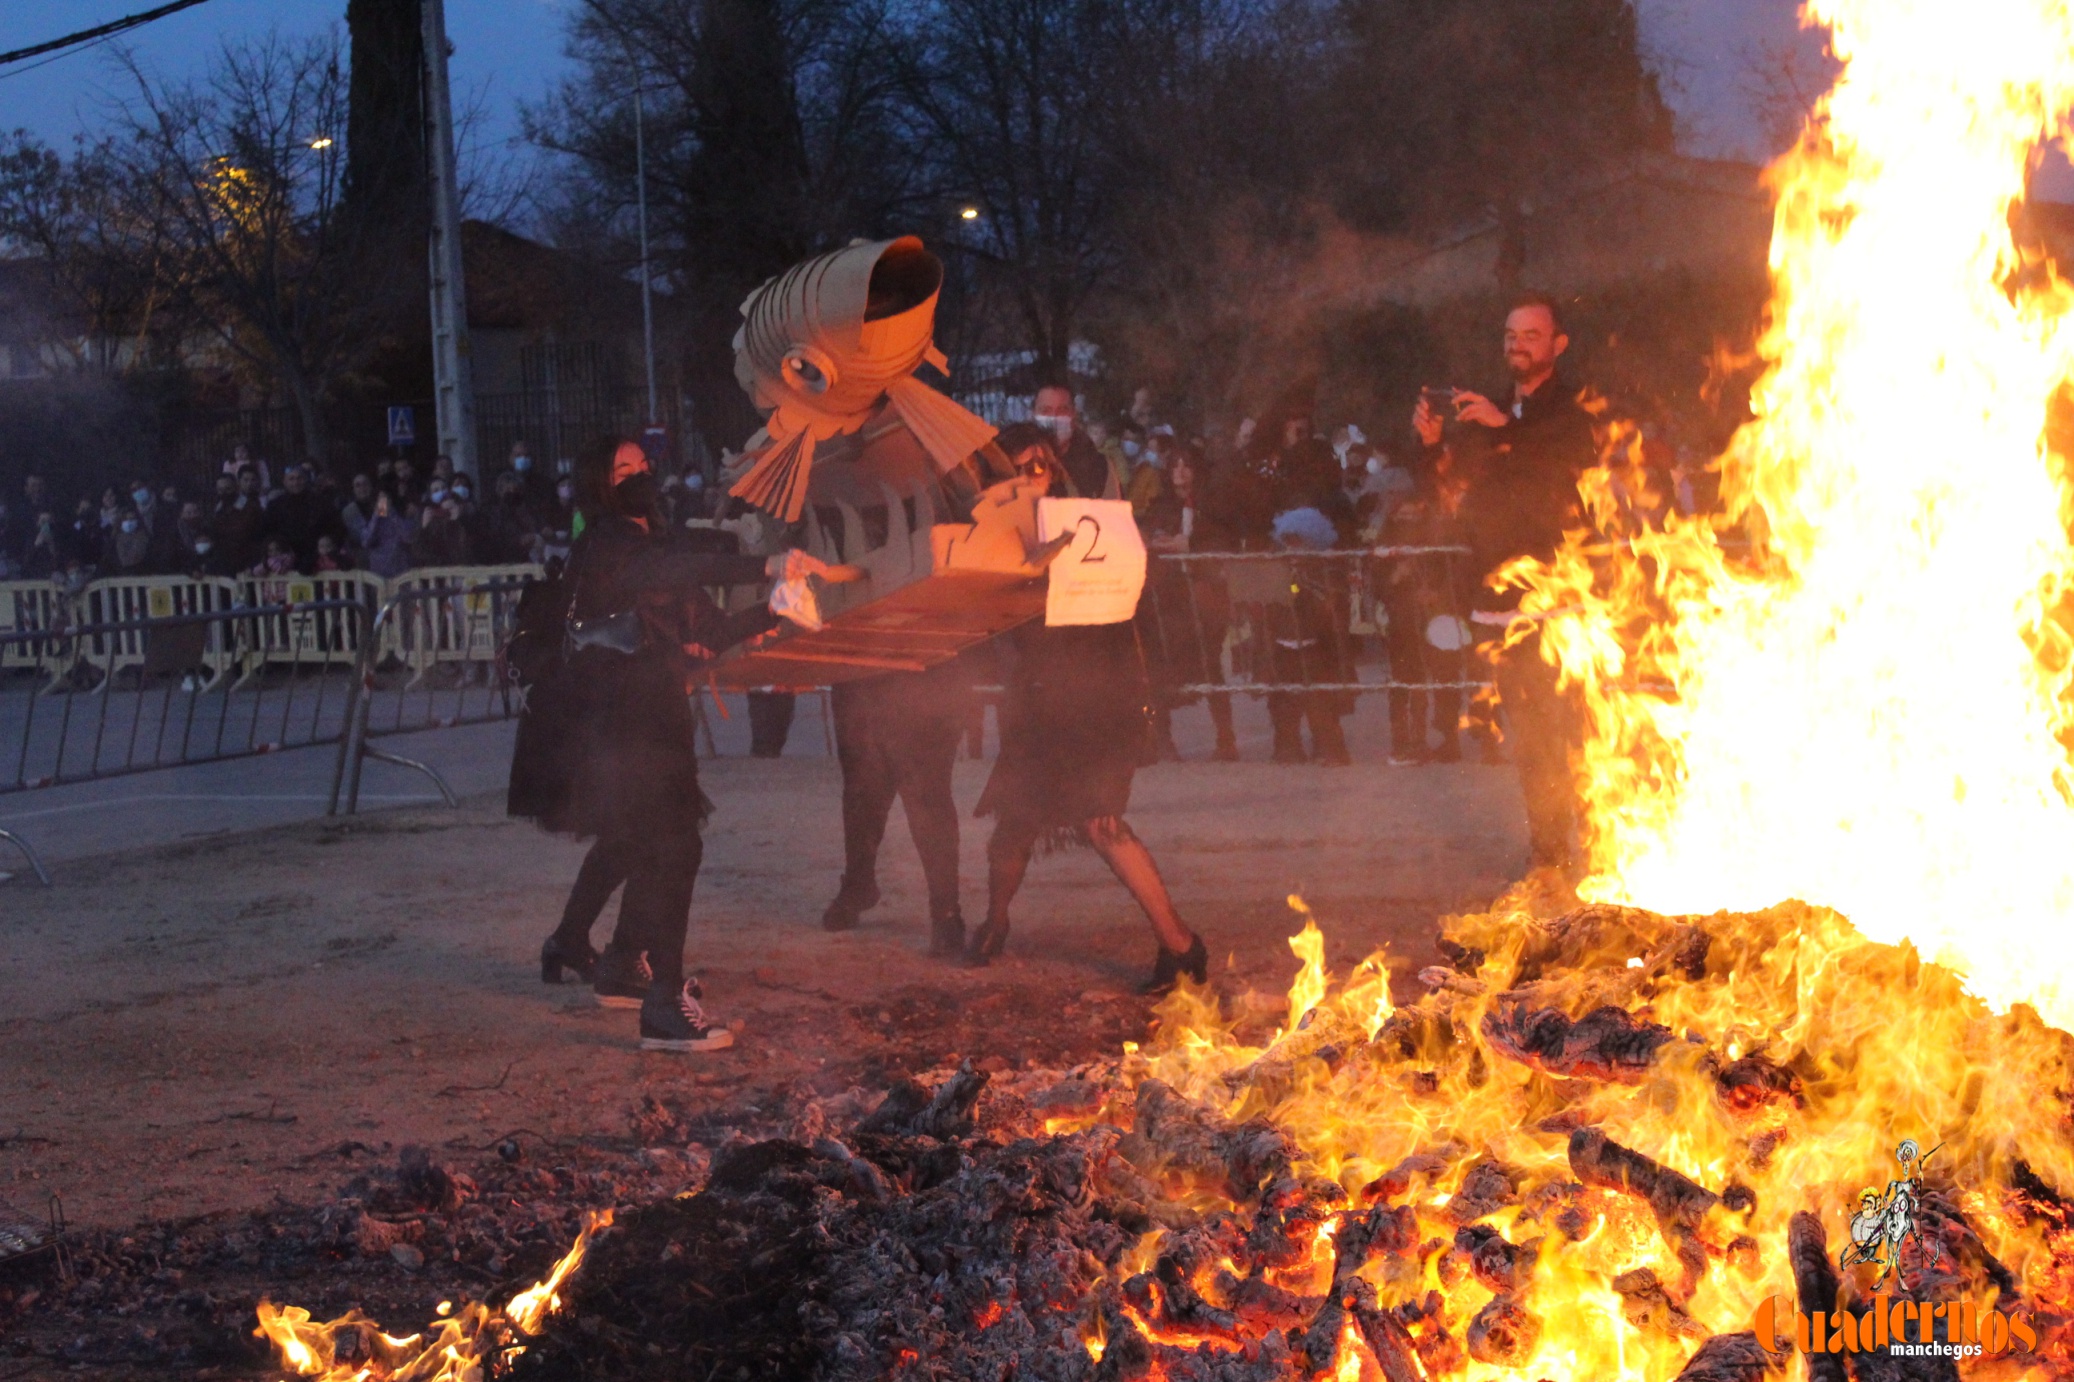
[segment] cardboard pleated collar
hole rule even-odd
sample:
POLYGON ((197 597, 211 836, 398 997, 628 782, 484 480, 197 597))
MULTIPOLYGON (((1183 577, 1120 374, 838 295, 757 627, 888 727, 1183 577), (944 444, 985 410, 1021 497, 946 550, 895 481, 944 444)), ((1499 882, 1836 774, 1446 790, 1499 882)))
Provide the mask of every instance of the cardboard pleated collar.
POLYGON ((934 314, 942 282, 942 264, 912 236, 880 242, 863 242, 804 261, 760 287, 742 303, 743 324, 734 339, 736 378, 767 420, 747 451, 752 464, 729 492, 789 523, 799 519, 807 499, 816 444, 858 430, 885 401, 896 411, 942 471, 953 469, 995 436, 995 428, 914 376, 924 363, 946 371, 948 363, 933 343, 934 314))

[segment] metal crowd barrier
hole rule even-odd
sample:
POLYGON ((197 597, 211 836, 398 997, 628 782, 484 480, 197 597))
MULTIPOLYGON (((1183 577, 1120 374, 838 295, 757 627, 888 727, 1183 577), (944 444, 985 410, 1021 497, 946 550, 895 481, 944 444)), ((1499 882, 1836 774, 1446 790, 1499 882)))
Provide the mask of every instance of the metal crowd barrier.
MULTIPOLYGON (((363 572, 240 578, 108 577, 71 592, 52 582, 0 582, 0 795, 302 748, 339 746, 330 807, 336 810, 351 748, 351 806, 356 806, 360 760, 371 756, 425 771, 450 803, 454 793, 432 768, 376 750, 367 740, 390 734, 512 717, 518 699, 493 670, 525 582, 538 568, 514 566, 414 572, 393 583, 363 572)), ((49 877, 26 840, 0 828, 0 842, 19 850, 40 880, 49 877)))
POLYGON ((327 814, 356 813, 364 762, 369 758, 414 770, 430 779, 450 806, 458 800, 441 774, 430 765, 380 749, 372 741, 382 737, 517 718, 523 704, 520 692, 506 677, 497 655, 515 628, 519 602, 533 569, 453 569, 413 573, 395 582, 375 613, 350 678, 350 699, 327 814), (439 667, 448 668, 447 686, 430 674, 439 667))
MULTIPOLYGON (((115 617, 139 606, 120 590, 95 592, 63 609, 64 617, 0 632, 0 668, 29 674, 0 680, 0 797, 35 789, 73 785, 169 768, 230 760, 340 741, 347 723, 347 687, 342 678, 324 676, 320 657, 274 659, 280 674, 240 688, 228 685, 225 673, 251 651, 266 645, 270 629, 287 629, 294 644, 315 649, 322 642, 312 631, 325 626, 358 630, 369 616, 364 604, 348 599, 210 609, 213 589, 168 598, 194 606, 182 612, 115 617), (76 686, 75 694, 53 695, 53 688, 76 686)), ((25 841, 2 829, 0 840, 19 848, 44 883, 49 877, 25 841)))

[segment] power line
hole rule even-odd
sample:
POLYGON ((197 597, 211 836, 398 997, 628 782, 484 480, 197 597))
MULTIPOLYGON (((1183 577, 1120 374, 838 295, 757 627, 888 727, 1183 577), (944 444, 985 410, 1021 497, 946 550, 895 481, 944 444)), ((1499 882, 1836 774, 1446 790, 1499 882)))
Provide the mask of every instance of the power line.
POLYGON ((0 66, 110 37, 204 3, 206 0, 171 0, 171 2, 150 10, 124 17, 105 24, 32 46, 0 54, 0 66))

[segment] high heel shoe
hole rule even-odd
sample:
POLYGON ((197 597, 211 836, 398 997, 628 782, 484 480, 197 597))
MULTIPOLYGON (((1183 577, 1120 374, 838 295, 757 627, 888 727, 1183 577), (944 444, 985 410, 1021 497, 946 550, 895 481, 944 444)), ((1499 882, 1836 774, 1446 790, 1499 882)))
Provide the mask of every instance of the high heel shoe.
POLYGON ((1009 929, 1008 921, 989 918, 970 938, 962 957, 962 964, 967 968, 987 967, 992 959, 1003 952, 1009 929))
POLYGON ((1139 986, 1138 992, 1145 996, 1156 996, 1170 992, 1183 974, 1199 984, 1207 983, 1207 949, 1201 937, 1197 936, 1186 952, 1169 951, 1162 946, 1151 978, 1139 986))
POLYGON ((579 943, 580 949, 567 949, 557 934, 551 934, 543 944, 540 953, 542 983, 559 984, 565 982, 564 973, 565 968, 579 982, 589 982, 593 977, 597 956, 586 941, 579 943))

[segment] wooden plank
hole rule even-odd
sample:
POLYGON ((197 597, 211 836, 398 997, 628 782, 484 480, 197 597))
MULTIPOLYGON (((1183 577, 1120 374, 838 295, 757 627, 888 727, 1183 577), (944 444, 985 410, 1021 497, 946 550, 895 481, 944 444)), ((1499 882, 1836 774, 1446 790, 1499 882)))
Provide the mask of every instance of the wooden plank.
POLYGON ((882 598, 835 616, 820 632, 791 634, 760 648, 730 654, 711 670, 721 688, 828 685, 901 671, 926 671, 1044 614, 1045 589, 1042 579, 996 572, 950 571, 914 582, 882 598))

